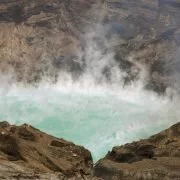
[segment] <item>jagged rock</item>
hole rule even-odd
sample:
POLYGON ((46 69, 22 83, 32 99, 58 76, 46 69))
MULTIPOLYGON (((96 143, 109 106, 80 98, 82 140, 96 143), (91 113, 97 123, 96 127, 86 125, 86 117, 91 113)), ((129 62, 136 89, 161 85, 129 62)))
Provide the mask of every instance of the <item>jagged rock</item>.
POLYGON ((56 138, 46 134, 36 129, 31 126, 26 124, 19 126, 15 126, 11 125, 6 122, 1 122, 0 125, 0 179, 43 179, 41 180, 50 179, 81 179, 88 178, 92 177, 92 172, 93 164, 91 155, 89 151, 82 147, 66 141, 65 140, 56 138))
POLYGON ((93 164, 91 155, 89 151, 82 147, 66 141, 63 139, 59 139, 46 134, 26 124, 19 126, 11 125, 6 122, 0 122, 0 179, 10 179, 15 180, 20 179, 28 179, 47 180, 51 179, 56 180, 66 180, 70 179, 79 180, 111 180, 111 179, 115 180, 124 179, 129 180, 133 179, 136 180, 151 179, 155 180, 164 179, 180 179, 180 122, 167 129, 153 136, 148 139, 126 144, 122 146, 115 147, 102 159, 97 162, 93 171, 93 164), (94 176, 92 173, 94 170, 94 176))
POLYGON ((98 177, 100 177, 106 180, 111 180, 109 179, 117 180, 121 179, 132 180, 143 180, 147 179, 151 180, 168 179, 180 179, 180 123, 177 123, 168 129, 161 132, 145 140, 142 140, 120 146, 114 147, 111 152, 108 153, 105 158, 102 159, 97 162, 94 169, 94 174, 98 177))
POLYGON ((21 127, 18 132, 19 138, 21 138, 27 140, 35 141, 35 137, 36 138, 34 134, 30 131, 28 129, 26 125, 25 125, 21 127))

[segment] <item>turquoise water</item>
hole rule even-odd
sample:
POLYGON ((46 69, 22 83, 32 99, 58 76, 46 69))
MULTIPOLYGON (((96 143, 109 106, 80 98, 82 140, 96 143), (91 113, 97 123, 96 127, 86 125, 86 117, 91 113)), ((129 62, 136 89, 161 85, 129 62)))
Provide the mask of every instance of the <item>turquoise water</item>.
POLYGON ((79 88, 78 89, 71 87, 72 88, 51 87, 45 88, 43 85, 38 88, 22 87, 12 87, 5 91, 1 91, 0 96, 0 119, 10 121, 8 122, 19 124, 28 123, 52 135, 64 138, 77 144, 82 145, 91 150, 95 161, 105 155, 113 146, 122 144, 142 138, 145 138, 165 128, 178 121, 179 114, 175 107, 175 104, 166 99, 156 97, 155 95, 142 92, 136 92, 124 90, 120 91, 105 91, 102 89, 92 89, 87 88, 83 89, 79 88))

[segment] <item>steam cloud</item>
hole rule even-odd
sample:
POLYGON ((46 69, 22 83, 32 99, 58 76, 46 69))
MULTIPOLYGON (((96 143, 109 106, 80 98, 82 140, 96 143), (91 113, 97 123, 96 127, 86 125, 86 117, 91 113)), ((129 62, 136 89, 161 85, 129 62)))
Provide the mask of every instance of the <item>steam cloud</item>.
MULTIPOLYGON (((110 41, 109 33, 115 25, 111 22, 105 25, 102 22, 104 18, 104 11, 98 14, 97 21, 91 28, 85 29, 86 34, 82 38, 81 48, 73 58, 53 57, 49 57, 46 51, 42 58, 42 63, 36 64, 38 69, 45 71, 41 76, 41 81, 37 83, 35 89, 32 84, 18 83, 13 80, 13 74, 1 75, 0 94, 0 119, 9 121, 13 123, 29 123, 54 135, 68 139, 84 146, 91 150, 94 157, 98 159, 104 155, 113 146, 146 137, 161 130, 178 121, 180 115, 178 110, 179 100, 170 101, 167 97, 159 96, 154 92, 144 90, 146 82, 153 76, 158 78, 159 76, 151 72, 150 65, 135 60, 138 53, 129 54, 125 59, 121 59, 114 50, 112 43, 116 42, 116 38, 110 41)), ((178 90, 179 84, 179 48, 176 53, 172 53, 172 58, 167 59, 165 70, 173 69, 166 72, 170 76, 171 87, 178 90)), ((171 96, 173 90, 169 89, 168 95, 171 96)), ((133 27, 127 34, 132 32, 133 27)))

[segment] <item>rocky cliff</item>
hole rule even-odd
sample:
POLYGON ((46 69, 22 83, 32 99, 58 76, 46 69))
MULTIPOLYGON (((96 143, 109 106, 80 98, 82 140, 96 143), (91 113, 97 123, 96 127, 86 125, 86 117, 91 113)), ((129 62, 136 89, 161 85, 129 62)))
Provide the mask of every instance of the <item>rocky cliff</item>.
POLYGON ((78 65, 73 62, 77 55, 75 54, 79 51, 80 45, 80 37, 83 32, 80 31, 85 24, 88 11, 91 7, 91 1, 83 1, 79 0, 73 1, 65 0, 61 1, 57 0, 46 1, 42 0, 35 1, 21 0, 16 1, 8 0, 0 1, 0 37, 1 41, 0 46, 0 60, 1 72, 15 75, 14 80, 29 83, 38 82, 45 76, 50 77, 53 82, 56 81, 57 74, 60 69, 67 69, 67 71, 71 71, 76 65, 78 70, 78 65))
POLYGON ((63 139, 56 138, 46 134, 26 124, 19 126, 11 125, 6 122, 0 122, 0 179, 15 180, 33 179, 42 180, 50 179, 57 180, 99 180, 133 180, 159 180, 161 179, 176 180, 180 179, 180 122, 167 129, 147 139, 115 147, 102 159, 97 162, 93 168, 93 163, 91 153, 83 147, 76 145, 63 139))
POLYGON ((92 171, 93 165, 91 154, 89 151, 82 147, 74 144, 65 140, 56 138, 46 134, 30 126, 25 124, 21 126, 10 125, 6 122, 1 122, 0 125, 0 179, 14 180, 35 179, 47 180, 52 179, 61 179, 86 179, 92 175, 92 171))
POLYGON ((94 169, 94 174, 97 176, 102 178, 106 180, 111 180, 109 179, 118 180, 120 179, 125 180, 146 180, 144 179, 153 180, 167 179, 170 180, 176 180, 180 179, 180 123, 177 123, 168 129, 163 131, 158 134, 154 135, 148 139, 135 142, 115 147, 106 155, 106 157, 98 161, 94 169))
MULTIPOLYGON (((11 74, 14 80, 29 83, 35 83, 41 81, 43 77, 48 77, 52 82, 56 82, 60 71, 67 71, 76 79, 82 74, 88 65, 86 61, 86 54, 85 50, 89 43, 86 37, 87 32, 94 31, 93 42, 97 44, 103 53, 107 56, 106 52, 110 51, 114 53, 114 58, 118 66, 124 73, 123 81, 125 85, 140 78, 140 72, 146 68, 144 87, 159 92, 165 92, 166 88, 170 86, 177 88, 179 87, 177 80, 179 76, 178 69, 179 65, 178 61, 180 40, 180 4, 179 0, 120 0, 103 0, 99 1, 91 0, 39 0, 35 1, 23 0, 0 0, 0 69, 3 74, 11 74), (95 26, 100 23, 102 27, 101 32, 97 33, 95 26), (105 39, 109 46, 103 46, 105 39), (102 33, 104 36, 100 37, 102 33)), ((107 79, 114 74, 111 66, 106 66, 101 69, 107 79)))

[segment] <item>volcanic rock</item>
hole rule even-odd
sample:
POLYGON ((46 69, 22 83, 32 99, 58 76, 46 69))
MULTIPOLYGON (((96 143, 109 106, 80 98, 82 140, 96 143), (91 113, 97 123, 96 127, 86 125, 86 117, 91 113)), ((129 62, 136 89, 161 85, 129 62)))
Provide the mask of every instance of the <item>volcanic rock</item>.
POLYGON ((148 139, 141 140, 136 142, 126 144, 122 146, 118 146, 113 148, 105 157, 97 162, 94 169, 94 175, 102 178, 105 180, 111 180, 109 179, 118 180, 120 179, 125 180, 146 180, 144 179, 153 180, 158 180, 163 179, 176 180, 180 179, 180 123, 177 123, 168 129, 161 132, 157 134, 152 136, 148 139))
MULTIPOLYGON (((92 44, 96 45, 103 55, 108 57, 108 52, 113 52, 116 63, 116 67, 119 67, 123 73, 122 82, 127 85, 141 78, 141 74, 146 68, 146 72, 143 76, 145 88, 153 90, 159 93, 164 93, 168 86, 178 88, 178 83, 173 83, 177 81, 179 49, 180 41, 180 4, 179 0, 103 0, 99 1, 91 0, 38 0, 34 1, 26 0, 2 0, 0 4, 0 72, 4 74, 12 74, 13 80, 28 83, 37 83, 47 76, 53 83, 57 81, 61 71, 65 71, 71 74, 73 79, 78 79, 87 67, 89 65, 87 61, 87 55, 88 47, 91 47, 91 43, 87 36, 89 32, 93 32, 92 44), (99 33, 95 26, 102 25, 99 33)), ((113 71, 113 66, 108 67, 110 63, 101 70, 107 80, 113 79, 111 72, 113 71)), ((97 79, 98 83, 101 80, 97 79)))
POLYGON ((16 180, 17 179, 40 179, 45 180, 54 179, 86 179, 92 175, 92 171, 93 165, 91 154, 89 151, 82 147, 74 144, 65 140, 56 138, 52 136, 46 134, 36 129, 31 126, 26 124, 19 126, 10 125, 6 122, 1 122, 0 125, 0 179, 16 180))

